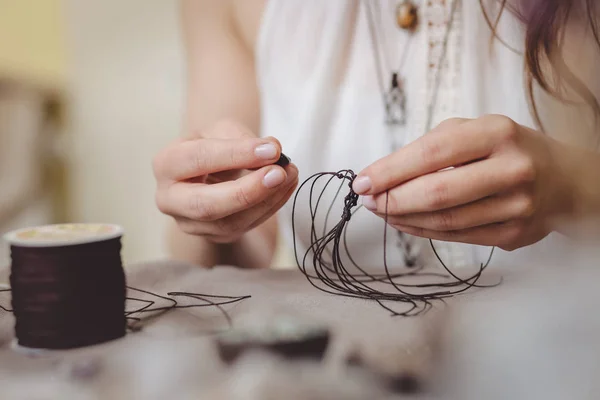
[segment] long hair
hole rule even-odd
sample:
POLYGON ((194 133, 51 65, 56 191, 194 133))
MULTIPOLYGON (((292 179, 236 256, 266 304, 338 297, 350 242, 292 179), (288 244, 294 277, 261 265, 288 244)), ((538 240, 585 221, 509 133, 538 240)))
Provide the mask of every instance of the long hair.
POLYGON ((498 34, 497 29, 503 12, 507 10, 513 13, 524 23, 525 31, 524 55, 528 94, 533 115, 538 125, 542 128, 542 124, 534 96, 534 83, 549 94, 562 100, 558 81, 566 83, 593 109, 596 118, 600 118, 600 105, 597 98, 581 79, 576 76, 567 66, 562 54, 565 33, 569 22, 572 16, 576 15, 577 24, 586 24, 600 50, 599 8, 597 0, 510 0, 493 0, 500 4, 498 13, 493 17, 487 9, 483 0, 479 0, 485 18, 492 31, 492 38, 508 46, 498 34))

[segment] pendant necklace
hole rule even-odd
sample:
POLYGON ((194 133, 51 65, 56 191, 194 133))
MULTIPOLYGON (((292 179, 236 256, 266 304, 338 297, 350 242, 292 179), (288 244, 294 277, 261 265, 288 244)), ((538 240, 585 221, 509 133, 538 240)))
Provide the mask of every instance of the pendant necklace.
POLYGON ((406 95, 404 81, 401 75, 401 71, 406 61, 409 51, 410 45, 414 35, 413 34, 417 27, 418 15, 418 8, 411 0, 404 0, 396 6, 396 23, 398 27, 407 32, 409 36, 405 45, 400 54, 400 59, 395 70, 389 61, 386 52, 380 49, 379 43, 386 44, 385 38, 379 37, 376 27, 376 15, 378 21, 382 24, 382 16, 379 1, 367 2, 367 13, 370 33, 373 40, 373 48, 378 76, 380 89, 382 93, 385 111, 385 121, 387 125, 392 126, 404 125, 406 122, 406 95), (384 65, 389 72, 389 78, 387 89, 382 75, 386 73, 383 70, 384 65))
MULTIPOLYGON (((378 1, 366 1, 369 29, 376 66, 378 82, 382 94, 385 112, 385 122, 390 128, 406 124, 406 95, 402 78, 400 72, 408 53, 408 49, 414 32, 418 25, 418 7, 409 0, 403 0, 396 6, 396 22, 398 27, 408 32, 410 36, 401 56, 398 70, 391 70, 391 80, 389 89, 385 89, 383 78, 381 55, 378 44, 379 39, 375 27, 375 20, 370 5, 374 4, 378 8, 378 1)), ((455 16, 461 0, 453 0, 440 55, 435 74, 431 100, 427 106, 426 117, 425 133, 432 129, 433 116, 438 97, 443 65, 446 58, 448 44, 455 16)), ((414 245, 412 238, 398 230, 397 245, 402 251, 404 257, 405 265, 409 267, 415 266, 420 252, 419 247, 414 245)), ((394 152, 400 147, 399 143, 400 139, 394 135, 395 129, 390 129, 390 135, 391 151, 394 152)), ((386 58, 385 51, 382 58, 386 58)))

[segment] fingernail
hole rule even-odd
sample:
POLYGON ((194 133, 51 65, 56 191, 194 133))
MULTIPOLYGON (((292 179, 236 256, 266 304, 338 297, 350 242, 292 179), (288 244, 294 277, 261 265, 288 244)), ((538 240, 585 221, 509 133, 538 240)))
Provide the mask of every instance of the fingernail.
POLYGON ((266 160, 269 160, 274 158, 277 157, 277 149, 275 145, 271 143, 266 143, 268 144, 263 144, 256 147, 255 151, 255 155, 259 158, 266 160))
POLYGON ((366 196, 362 197, 362 203, 364 207, 370 210, 376 210, 377 208, 377 204, 373 196, 371 195, 366 196))
POLYGON ((354 192, 358 194, 362 194, 368 192, 371 188, 372 184, 370 178, 367 176, 362 176, 364 177, 359 177, 354 180, 353 184, 353 188, 354 192))
POLYGON ((264 186, 268 188, 273 188, 277 186, 278 186, 284 182, 286 177, 284 173, 281 169, 277 168, 270 171, 264 176, 263 181, 264 186))

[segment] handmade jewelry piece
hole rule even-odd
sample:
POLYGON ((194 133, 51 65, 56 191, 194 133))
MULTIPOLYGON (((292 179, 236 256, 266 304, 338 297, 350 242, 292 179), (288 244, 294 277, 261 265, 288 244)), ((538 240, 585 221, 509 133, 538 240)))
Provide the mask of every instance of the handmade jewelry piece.
MULTIPOLYGON (((378 80, 383 99, 385 110, 385 123, 391 126, 398 125, 404 125, 406 122, 406 95, 402 78, 400 74, 407 57, 412 39, 412 34, 408 39, 406 44, 402 50, 400 56, 400 60, 395 68, 389 61, 386 53, 381 51, 379 46, 379 42, 385 43, 383 35, 376 29, 375 14, 379 16, 382 14, 378 2, 373 2, 367 1, 365 4, 367 11, 368 24, 370 32, 370 37, 376 65, 378 80), (390 72, 389 88, 385 89, 385 84, 382 76, 384 64, 390 72)), ((398 19, 400 14, 405 15, 408 4, 414 4, 409 1, 404 1, 398 5, 397 9, 398 19)), ((417 13, 416 6, 414 12, 417 13)))
POLYGON ((434 301, 440 301, 464 292, 474 287, 490 287, 500 284, 482 285, 478 283, 494 252, 493 247, 486 263, 482 263, 476 272, 466 277, 462 277, 450 270, 439 256, 431 239, 430 244, 445 273, 425 270, 423 265, 391 274, 387 261, 387 199, 384 223, 383 254, 384 273, 374 273, 359 265, 352 256, 347 240, 347 230, 352 217, 361 207, 356 208, 359 196, 352 190, 352 184, 357 175, 352 170, 342 170, 337 172, 324 172, 315 174, 304 181, 298 190, 294 199, 292 211, 292 225, 295 257, 298 268, 315 288, 328 293, 348 297, 375 301, 393 316, 416 316, 430 309, 434 301), (324 220, 324 226, 317 226, 316 217, 319 207, 325 206, 321 202, 329 186, 336 180, 340 182, 332 202, 336 202, 346 183, 349 188, 344 198, 344 205, 341 218, 330 227, 328 221, 332 206, 328 205, 328 211, 324 220), (309 187, 308 207, 311 218, 310 237, 310 244, 304 253, 300 253, 296 238, 296 211, 299 206, 297 201, 302 190, 309 187), (322 190, 315 190, 318 184, 324 182, 322 190), (417 277, 422 280, 415 283, 417 277))

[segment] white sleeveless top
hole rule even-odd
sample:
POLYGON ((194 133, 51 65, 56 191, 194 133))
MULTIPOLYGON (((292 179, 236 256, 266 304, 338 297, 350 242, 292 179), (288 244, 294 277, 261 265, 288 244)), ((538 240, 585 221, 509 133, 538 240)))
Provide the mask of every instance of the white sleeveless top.
MULTIPOLYGON (((358 173, 368 165, 391 152, 390 128, 386 126, 382 96, 378 81, 365 0, 267 0, 256 49, 257 71, 261 102, 261 135, 276 137, 281 141, 283 150, 300 169, 300 182, 317 172, 351 169, 358 173)), ((491 32, 484 19, 477 0, 462 0, 468 7, 459 5, 449 40, 446 61, 443 65, 438 99, 433 116, 433 126, 450 117, 476 118, 485 114, 503 114, 524 125, 533 126, 524 87, 523 58, 490 38, 491 32)), ((395 139, 404 145, 426 133, 427 105, 431 98, 441 48, 452 1, 423 0, 419 6, 419 27, 411 40, 408 56, 401 71, 407 95, 407 122, 393 132, 395 139)), ((362 208, 353 217, 348 228, 347 239, 353 258, 361 265, 382 266, 384 221, 362 208)), ((398 0, 380 0, 381 20, 375 20, 387 40, 379 45, 390 61, 395 63, 408 40, 408 33, 397 28, 393 12, 398 0)), ((449 266, 477 265, 487 258, 491 248, 435 241, 436 248, 449 266)), ((302 255, 310 243, 309 186, 300 191, 296 213, 296 241, 302 255)), ((527 254, 539 255, 541 247, 548 252, 550 237, 535 245, 509 253, 496 250, 492 264, 523 262, 527 254)), ((513 46, 521 50, 523 40, 519 23, 506 13, 500 24, 500 35, 513 46)), ((387 261, 390 266, 404 264, 394 230, 388 227, 387 261)), ((293 245, 291 225, 293 200, 280 211, 281 227, 289 245, 293 245)), ((317 229, 322 230, 326 212, 340 183, 335 180, 321 201, 317 229)), ((420 243, 422 264, 434 262, 428 242, 414 238, 420 243)), ((328 221, 328 229, 341 218, 342 195, 337 200, 328 221)), ((387 86, 390 71, 382 71, 387 86)), ((341 189, 346 194, 347 185, 341 189)))

